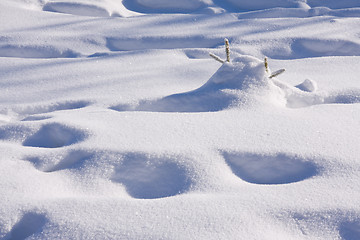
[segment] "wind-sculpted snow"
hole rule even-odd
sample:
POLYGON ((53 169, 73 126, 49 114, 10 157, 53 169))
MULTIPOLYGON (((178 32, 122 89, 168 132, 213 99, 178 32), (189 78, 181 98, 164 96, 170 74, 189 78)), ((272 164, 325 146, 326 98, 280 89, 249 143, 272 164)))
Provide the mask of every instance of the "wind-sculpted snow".
POLYGON ((0 0, 0 239, 243 239, 359 239, 360 193, 360 94, 359 83, 360 53, 359 48, 360 2, 355 0, 141 0, 0 0), (224 37, 230 44, 229 62, 224 47, 224 37))

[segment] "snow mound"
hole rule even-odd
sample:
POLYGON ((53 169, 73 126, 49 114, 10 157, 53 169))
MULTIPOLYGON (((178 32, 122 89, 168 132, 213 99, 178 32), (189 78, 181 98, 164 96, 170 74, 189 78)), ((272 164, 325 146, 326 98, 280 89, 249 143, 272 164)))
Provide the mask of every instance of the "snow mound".
POLYGON ((306 79, 305 81, 300 84, 295 86, 297 88, 303 91, 308 92, 313 92, 317 90, 317 86, 316 82, 310 79, 306 79))
POLYGON ((259 184, 283 184, 301 181, 314 176, 318 174, 318 167, 311 162, 303 159, 292 156, 289 156, 285 154, 279 154, 272 156, 267 156, 252 154, 224 153, 226 161, 235 175, 247 182, 259 184))
MULTIPOLYGON (((249 107, 266 106, 271 105, 281 107, 298 108, 321 104, 351 104, 360 102, 360 90, 356 89, 330 92, 317 92, 317 85, 315 81, 307 79, 302 83, 296 86, 292 86, 276 78, 271 78, 265 67, 264 62, 256 58, 249 56, 241 56, 235 58, 231 63, 225 62, 209 80, 204 85, 197 89, 188 92, 170 95, 157 100, 145 100, 141 101, 136 105, 130 105, 122 104, 111 107, 111 109, 119 111, 141 111, 164 112, 213 112, 231 108, 242 107, 249 107)), ((284 72, 282 68, 279 72, 284 72)))
POLYGON ((196 112, 219 111, 231 107, 241 105, 254 105, 258 103, 271 102, 277 104, 283 104, 282 94, 279 88, 274 85, 267 76, 263 62, 251 56, 241 56, 236 58, 230 63, 224 63, 212 77, 202 86, 195 90, 188 92, 171 95, 155 101, 142 101, 137 106, 119 105, 111 108, 119 111, 145 111, 168 112, 196 112))

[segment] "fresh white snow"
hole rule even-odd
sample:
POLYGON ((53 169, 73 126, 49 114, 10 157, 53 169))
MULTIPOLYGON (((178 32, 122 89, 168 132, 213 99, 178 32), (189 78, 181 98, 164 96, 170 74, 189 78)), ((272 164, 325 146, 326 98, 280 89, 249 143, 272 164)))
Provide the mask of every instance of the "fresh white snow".
POLYGON ((0 0, 0 239, 300 239, 360 239, 360 18, 360 4, 358 0, 223 0, 0 0), (226 60, 224 38, 230 41, 230 62, 221 63, 210 57, 209 52, 226 60), (270 78, 278 69, 287 69, 281 75, 270 78), (270 68, 266 70, 264 60, 266 56, 270 68))

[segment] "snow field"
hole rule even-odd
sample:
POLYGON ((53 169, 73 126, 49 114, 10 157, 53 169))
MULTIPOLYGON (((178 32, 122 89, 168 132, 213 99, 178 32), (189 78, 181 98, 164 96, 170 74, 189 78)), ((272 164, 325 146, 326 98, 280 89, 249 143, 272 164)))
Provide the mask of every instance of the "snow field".
POLYGON ((0 2, 1 37, 0 50, 0 190, 0 239, 301 239, 356 239, 360 237, 359 193, 360 91, 358 81, 359 58, 358 1, 251 1, 169 1, 155 0, 119 1, 10 1, 0 2), (209 51, 225 59, 223 37, 229 37, 231 45, 231 63, 220 64, 209 57, 209 51), (270 80, 262 59, 269 57, 270 71, 285 68, 286 72, 270 80))

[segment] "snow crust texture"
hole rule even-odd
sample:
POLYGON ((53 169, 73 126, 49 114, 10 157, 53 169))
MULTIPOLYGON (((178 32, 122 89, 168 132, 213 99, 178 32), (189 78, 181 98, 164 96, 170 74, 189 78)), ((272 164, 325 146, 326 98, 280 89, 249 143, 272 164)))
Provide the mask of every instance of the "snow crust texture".
POLYGON ((360 239, 360 90, 359 79, 360 57, 360 3, 356 0, 251 0, 122 0, 1 0, 0 8, 0 239, 294 239, 360 239), (216 62, 208 53, 216 54, 217 60, 226 59, 224 37, 230 41, 230 61, 216 62), (282 74, 272 77, 279 69, 282 74))

